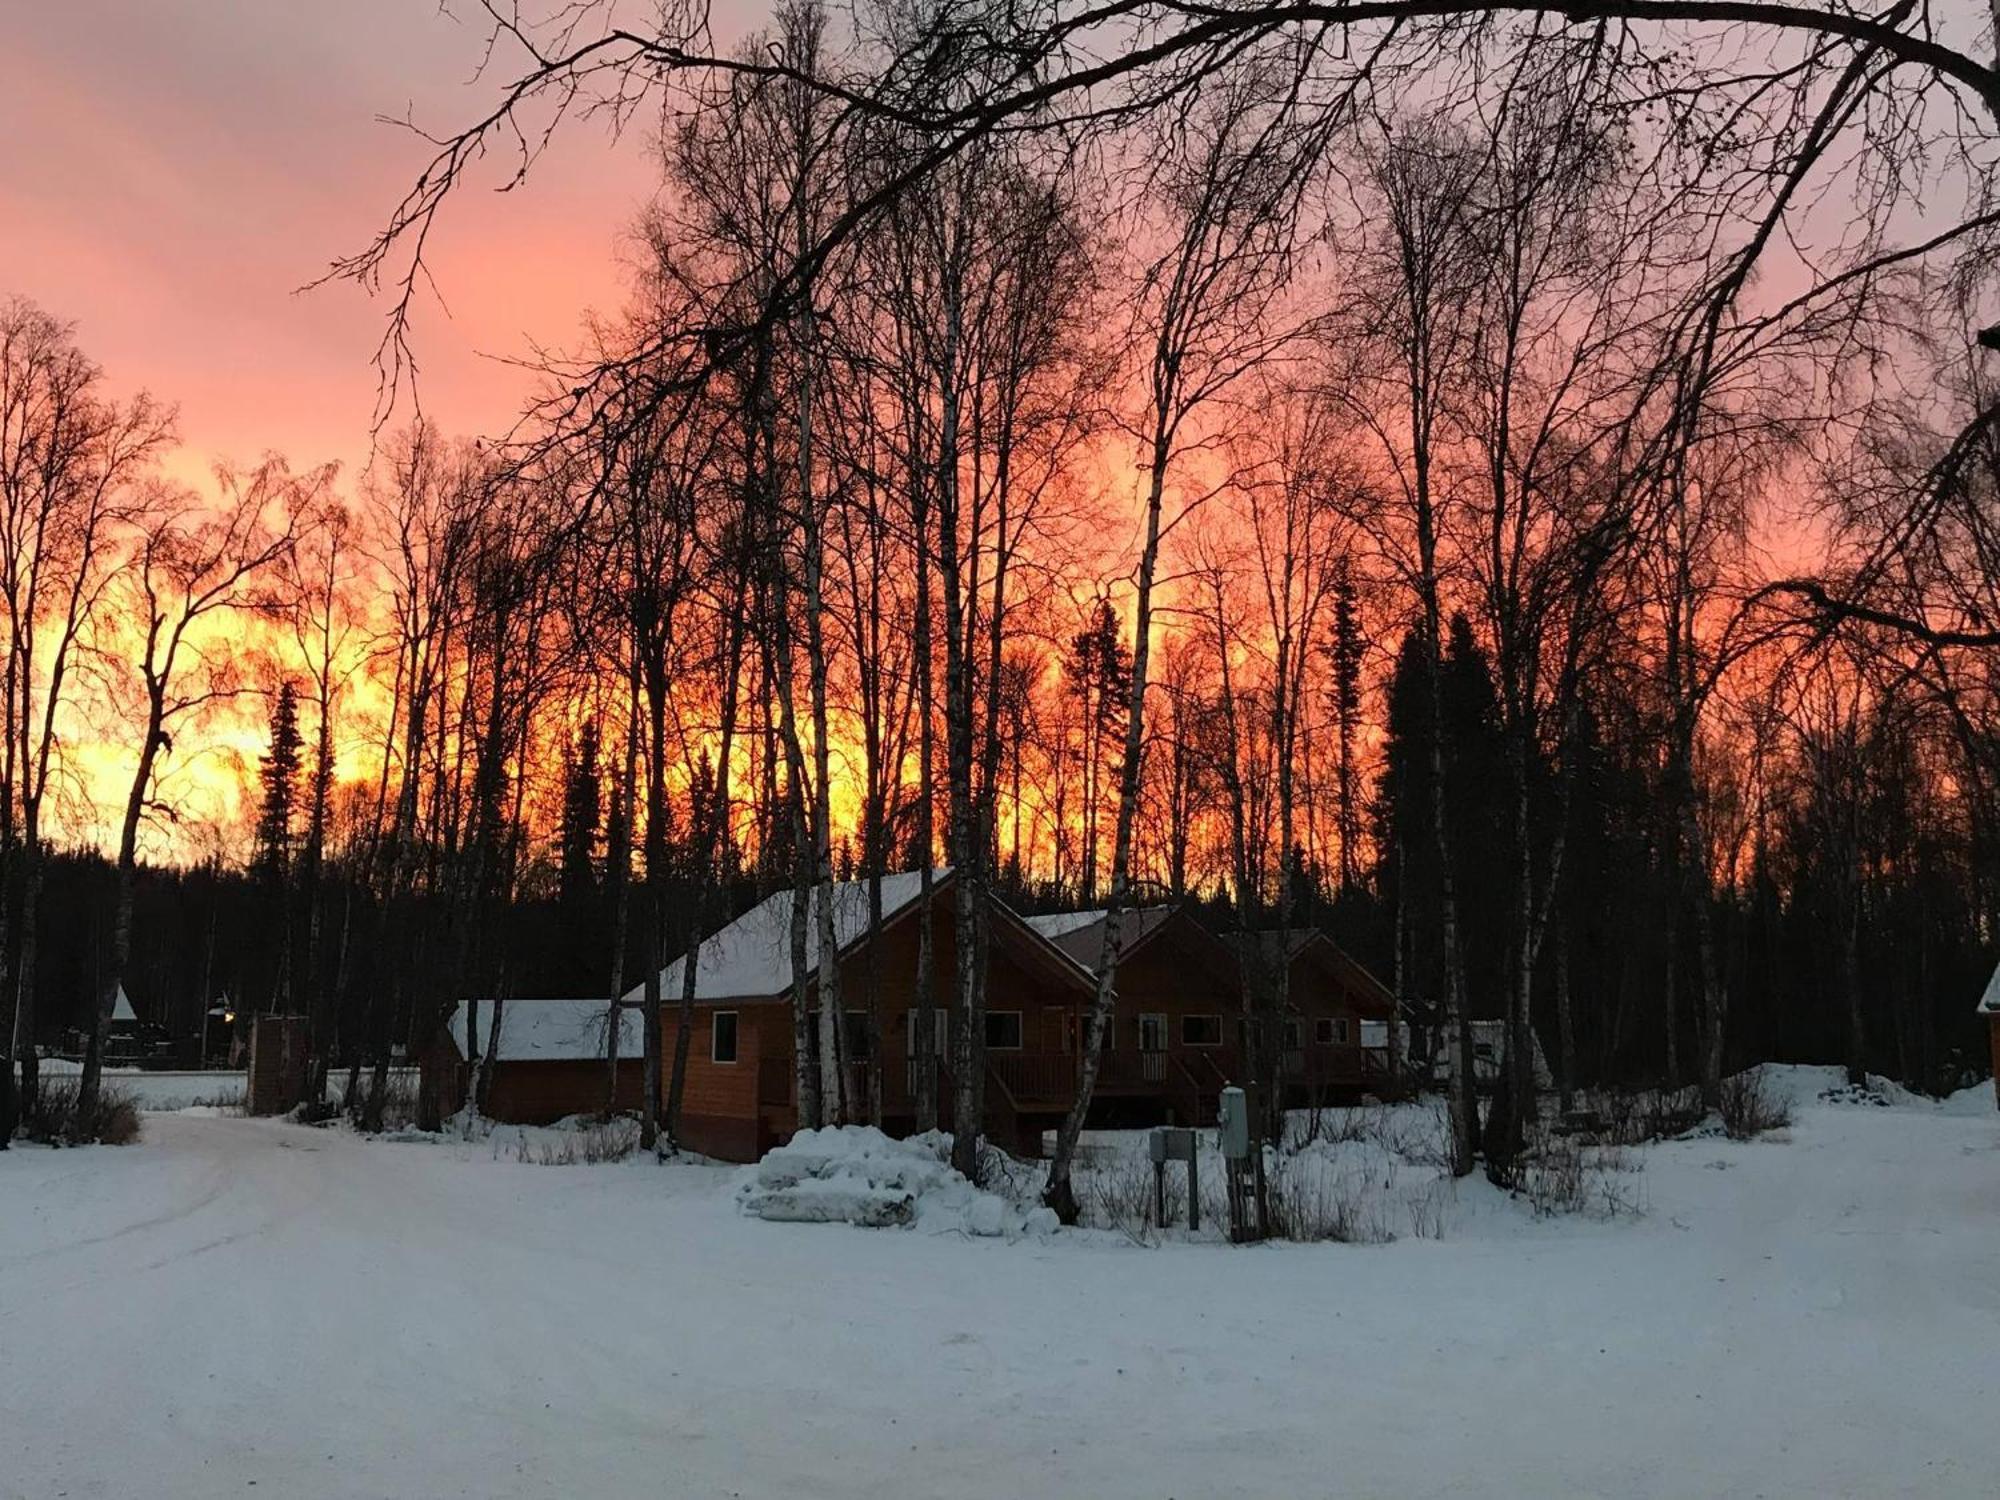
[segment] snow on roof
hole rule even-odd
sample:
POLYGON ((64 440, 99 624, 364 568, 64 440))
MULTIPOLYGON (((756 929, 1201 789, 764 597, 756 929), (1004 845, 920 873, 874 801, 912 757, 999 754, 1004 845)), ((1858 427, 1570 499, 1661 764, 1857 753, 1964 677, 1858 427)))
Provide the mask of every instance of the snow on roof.
MULTIPOLYGON (((508 999, 501 1004, 497 1058, 504 1061, 555 1061, 596 1059, 605 1055, 608 1032, 609 1001, 604 997, 584 999, 508 999)), ((619 1056, 640 1057, 644 1048, 643 1016, 629 1008, 620 1010, 619 1056)), ((449 1024, 449 1033, 462 1058, 469 1055, 466 1034, 468 1007, 462 1003, 454 1011, 449 1024)), ((492 1002, 479 1002, 478 1028, 482 1050, 491 1044, 492 1002)))
MULTIPOLYGON (((1080 966, 1094 973, 1102 957, 1103 939, 1102 928, 1108 914, 1105 908, 1081 912, 1048 914, 1024 919, 1033 930, 1053 943, 1080 966)), ((1152 934, 1176 909, 1173 905, 1128 908, 1122 913, 1120 927, 1121 953, 1129 953, 1152 934)))
POLYGON ((136 1022, 137 1016, 122 983, 117 987, 110 1019, 115 1022, 121 1021, 136 1022))
POLYGON ((2000 967, 1996 967, 1995 971, 1986 988, 1978 1008, 1981 1013, 2000 1014, 2000 967))
MULTIPOLYGON (((696 1001, 777 997, 788 993, 792 984, 790 930, 794 892, 785 888, 699 944, 695 996, 696 1001)), ((835 882, 830 891, 836 950, 844 950, 867 932, 870 920, 869 881, 835 882)), ((914 870, 881 878, 882 913, 885 923, 921 897, 922 873, 914 870)), ((662 995, 668 1004, 676 1003, 682 992, 684 955, 662 970, 662 995)), ((809 967, 818 965, 817 904, 807 908, 806 960, 809 967)), ((942 884, 950 872, 943 868, 933 871, 934 885, 942 884)), ((643 986, 627 995, 628 1002, 643 994, 643 986)))
POLYGON ((1073 932, 1095 925, 1106 917, 1105 909, 1029 916, 1023 919, 1037 933, 1053 941, 1073 932))

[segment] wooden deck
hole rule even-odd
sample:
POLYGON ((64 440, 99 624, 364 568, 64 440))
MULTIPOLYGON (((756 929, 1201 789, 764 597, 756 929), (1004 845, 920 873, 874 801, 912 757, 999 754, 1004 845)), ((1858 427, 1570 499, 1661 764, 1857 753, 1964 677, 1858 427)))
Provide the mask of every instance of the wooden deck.
MULTIPOLYGON (((1248 1072, 1239 1049, 1224 1047, 1174 1047, 1164 1051, 1105 1050, 1092 1099, 1122 1105, 1128 1118, 1158 1115, 1159 1119, 1205 1126, 1214 1124, 1221 1089, 1246 1079, 1248 1072)), ((1075 1097, 1080 1075, 1080 1056, 1072 1051, 990 1050, 986 1060, 987 1131, 997 1140, 1023 1141, 1038 1135, 1037 1124, 1067 1112, 1075 1097)), ((1285 1052, 1281 1065, 1289 1103, 1298 1106, 1337 1102, 1379 1089, 1387 1082, 1385 1059, 1357 1045, 1312 1046, 1285 1052)), ((913 1060, 898 1056, 882 1069, 883 1111, 886 1120, 909 1120, 915 1113, 913 1060)), ((791 1055, 764 1056, 759 1062, 758 1100, 764 1108, 794 1109, 796 1085, 791 1055)), ((867 1065, 850 1063, 847 1096, 856 1102, 866 1100, 867 1065)), ((947 1063, 937 1065, 940 1114, 948 1116, 953 1085, 947 1063)))

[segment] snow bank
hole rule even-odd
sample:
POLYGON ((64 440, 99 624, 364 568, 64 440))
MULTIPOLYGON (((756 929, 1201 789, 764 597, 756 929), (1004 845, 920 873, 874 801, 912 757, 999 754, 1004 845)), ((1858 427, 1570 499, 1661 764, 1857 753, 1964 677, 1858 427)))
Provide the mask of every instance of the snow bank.
POLYGON ((843 1222, 867 1227, 920 1226, 930 1231, 1010 1238, 1054 1231, 1057 1218, 1045 1207, 1021 1204, 978 1188, 949 1165, 950 1137, 938 1132, 899 1141, 872 1127, 851 1126, 802 1131, 741 1174, 737 1190, 739 1209, 747 1215, 780 1222, 843 1222))
POLYGON ((1760 1073, 1766 1090, 1775 1098, 1787 1103, 1793 1110, 1818 1105, 1856 1105, 1866 1107, 1933 1107, 1935 1102, 1881 1075, 1867 1074, 1865 1087, 1848 1084, 1845 1068, 1835 1065, 1809 1064, 1765 1064, 1749 1071, 1760 1073))

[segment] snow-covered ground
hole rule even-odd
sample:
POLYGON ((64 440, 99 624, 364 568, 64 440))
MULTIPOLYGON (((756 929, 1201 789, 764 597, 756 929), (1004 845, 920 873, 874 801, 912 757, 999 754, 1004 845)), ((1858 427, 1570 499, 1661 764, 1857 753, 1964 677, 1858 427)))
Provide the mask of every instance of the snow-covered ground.
POLYGON ((1389 1245, 1141 1246, 1106 1232, 991 1239, 931 1231, 765 1222, 737 1211, 738 1171, 690 1165, 535 1166, 518 1162, 504 1130, 488 1141, 416 1144, 216 1115, 152 1114, 140 1146, 0 1154, 0 1497, 89 1496, 994 1496, 1990 1496, 2000 1466, 2000 1120, 1985 1089, 1940 1106, 1819 1103, 1817 1074, 1784 1080, 1804 1102, 1786 1139, 1685 1141, 1644 1149, 1644 1215, 1539 1220, 1477 1179, 1460 1186, 1440 1241, 1404 1234, 1389 1245))

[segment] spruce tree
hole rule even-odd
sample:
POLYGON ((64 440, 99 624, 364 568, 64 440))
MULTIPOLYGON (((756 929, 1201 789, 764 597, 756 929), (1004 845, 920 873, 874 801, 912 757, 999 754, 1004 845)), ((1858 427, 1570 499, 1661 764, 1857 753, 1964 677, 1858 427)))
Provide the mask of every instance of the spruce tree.
POLYGON ((599 730, 594 719, 583 725, 577 748, 566 769, 561 838, 560 900, 573 913, 589 903, 597 891, 596 849, 602 818, 599 730))
POLYGON ((266 877, 282 879, 289 869, 293 820, 296 804, 303 743, 298 721, 297 694, 289 679, 280 685, 270 720, 268 747, 260 762, 260 810, 256 830, 256 869, 266 877))

